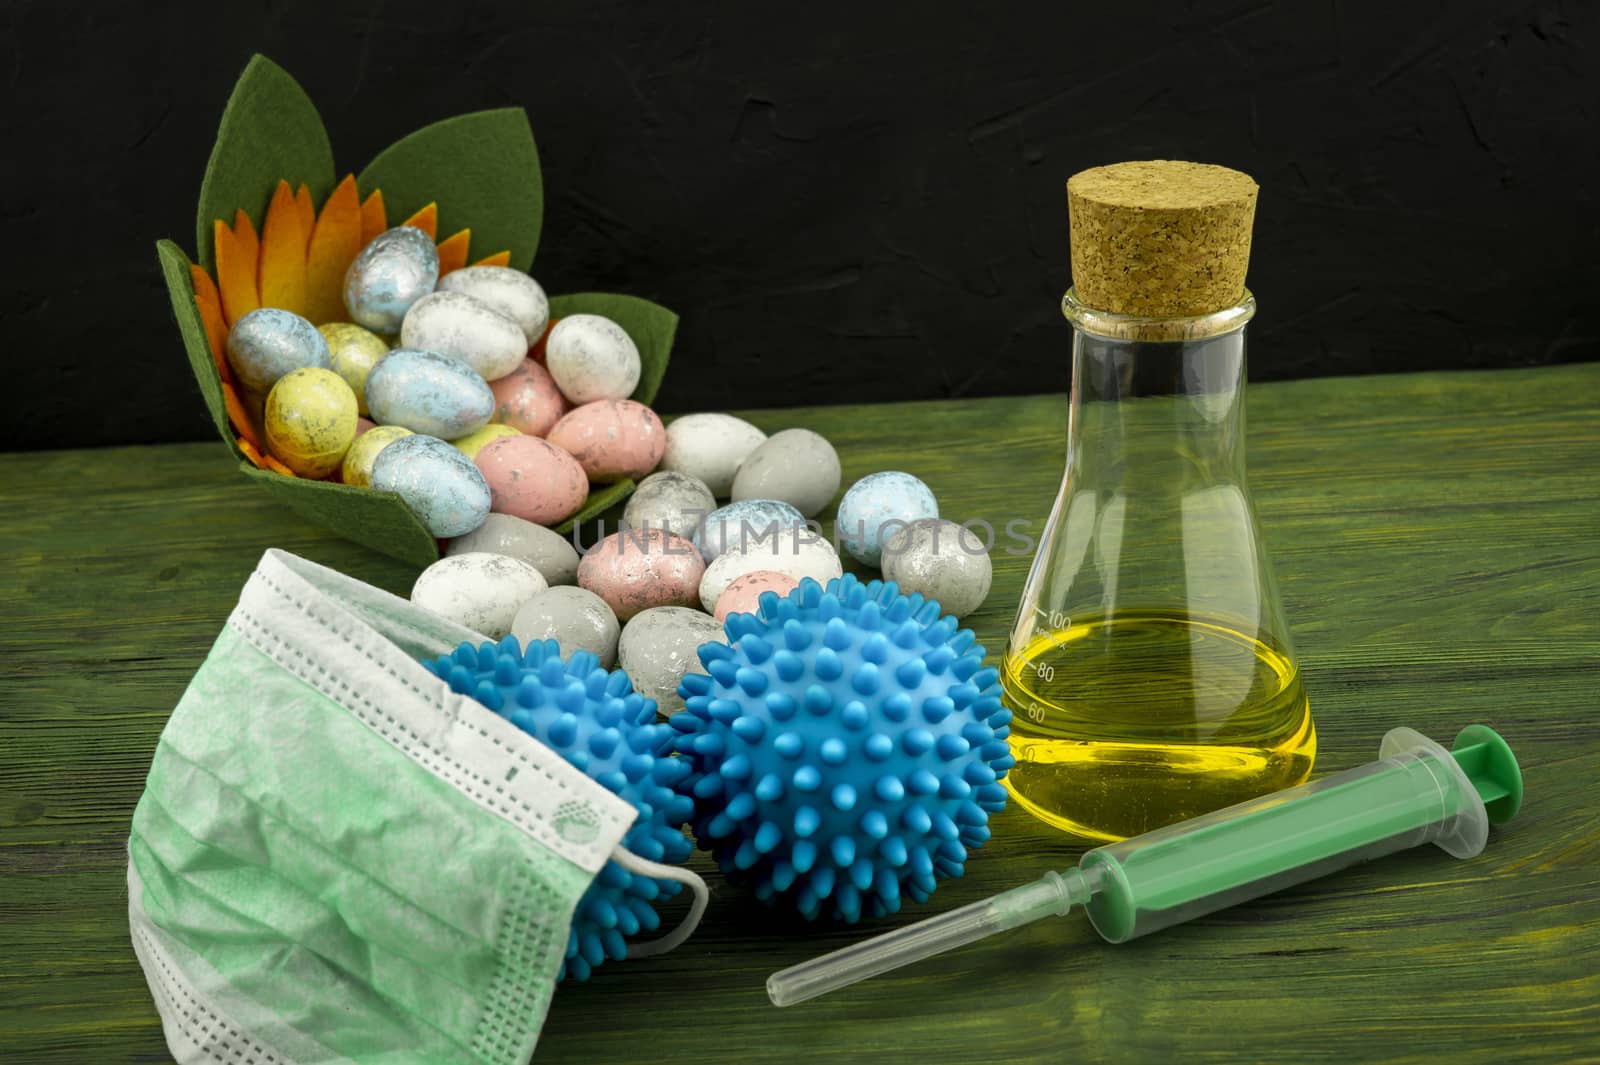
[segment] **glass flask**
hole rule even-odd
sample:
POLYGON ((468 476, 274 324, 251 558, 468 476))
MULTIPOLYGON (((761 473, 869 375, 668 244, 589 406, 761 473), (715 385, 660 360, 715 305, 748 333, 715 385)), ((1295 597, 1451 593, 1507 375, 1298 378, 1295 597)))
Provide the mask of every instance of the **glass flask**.
POLYGON ((1028 578, 1003 664, 1001 681, 1014 716, 1010 743, 1017 763, 1004 782, 1021 807, 1050 824, 1094 841, 1119 840, 1305 781, 1313 767, 1315 735, 1306 694, 1247 485, 1245 457, 1246 326, 1256 307, 1248 290, 1234 306, 1189 318, 1150 318, 1108 313, 1082 304, 1074 288, 1063 299, 1064 313, 1075 329, 1065 475, 1028 578))

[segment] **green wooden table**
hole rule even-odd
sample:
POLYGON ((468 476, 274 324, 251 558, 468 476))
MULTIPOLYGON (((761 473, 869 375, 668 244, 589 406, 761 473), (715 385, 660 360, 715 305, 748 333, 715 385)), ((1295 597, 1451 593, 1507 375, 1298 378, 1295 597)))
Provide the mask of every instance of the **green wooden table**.
MULTIPOLYGON (((605 966, 590 983, 560 989, 536 1057, 539 1062, 703 1062, 1318 1061, 1600 1061, 1600 364, 1529 371, 1317 380, 1253 387, 1250 418, 1253 483, 1313 697, 1323 773, 1371 760, 1386 729, 1404 723, 1447 742, 1464 723, 1487 722, 1510 739, 1525 768, 1527 804, 1479 858, 1460 863, 1431 848, 1393 857, 1124 946, 1103 945, 1080 917, 1038 925, 789 1011, 769 1006, 762 984, 772 970, 1069 864, 1078 849, 1013 809, 997 817, 995 838, 930 903, 868 928, 807 927, 727 887, 700 855, 716 897, 699 935, 668 957, 605 966)), ((403 594, 415 572, 308 526, 242 481, 216 444, 0 456, 0 946, 0 1062, 167 1061, 157 1018, 127 938, 123 840, 158 733, 264 547, 275 544, 403 594)), ((752 413, 762 427, 809 426, 835 441, 850 479, 885 467, 917 471, 935 488, 947 517, 1043 520, 1062 471, 1065 405, 1060 396, 752 413)), ((999 554, 992 597, 970 621, 993 654, 1000 652, 1029 559, 999 554)))

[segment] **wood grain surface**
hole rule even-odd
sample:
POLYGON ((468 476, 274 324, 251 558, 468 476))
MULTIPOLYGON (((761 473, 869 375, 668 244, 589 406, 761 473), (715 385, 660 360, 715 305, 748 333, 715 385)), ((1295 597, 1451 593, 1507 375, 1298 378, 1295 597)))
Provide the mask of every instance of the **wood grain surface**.
MULTIPOLYGON (((536 1056, 537 1062, 982 1063, 1022 1061, 1393 1062, 1600 1061, 1600 471, 1600 364, 1527 371, 1315 380, 1253 387, 1250 417, 1252 481, 1313 699, 1323 773, 1371 760, 1386 729, 1404 723, 1445 742, 1471 721, 1498 728, 1520 755, 1528 792, 1523 812, 1475 860, 1457 861, 1432 848, 1397 855, 1121 947, 1101 943, 1079 916, 1039 924, 787 1011, 769 1006, 762 986, 768 973, 872 933, 963 904, 1076 860, 1077 846, 1011 808, 995 820, 996 838, 927 904, 871 926, 807 926, 728 887, 699 854, 714 900, 700 933, 673 955, 604 966, 590 982, 560 988, 536 1056)), ((415 571, 310 527, 240 478, 219 444, 0 455, 0 1062, 104 1063, 168 1061, 155 1011, 128 941, 124 875, 126 830, 159 732, 265 546, 280 546, 404 594, 415 571)), ((1060 480, 1066 411, 1063 396, 754 412, 762 427, 810 426, 836 443, 849 481, 879 468, 909 469, 933 486, 946 517, 1042 523, 1060 480)), ((968 620, 997 657, 1029 562, 1000 541, 990 601, 968 620)))

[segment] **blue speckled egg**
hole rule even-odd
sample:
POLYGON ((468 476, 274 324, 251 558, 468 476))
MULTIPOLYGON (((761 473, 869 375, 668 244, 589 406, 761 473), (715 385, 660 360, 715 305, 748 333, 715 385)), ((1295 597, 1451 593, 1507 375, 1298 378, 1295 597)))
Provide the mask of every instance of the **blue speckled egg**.
POLYGON ((424 435, 412 435, 396 440, 382 449, 373 464, 371 482, 372 489, 397 493, 415 516, 437 538, 448 538, 465 535, 481 526, 489 514, 490 491, 486 480, 470 459, 442 439, 424 435))
POLYGON ((794 506, 778 500, 754 499, 730 503, 708 514, 694 536, 694 542, 707 564, 728 551, 771 551, 775 536, 782 538, 789 530, 806 527, 806 518, 794 506))
POLYGON ((370 371, 366 385, 366 400, 373 419, 381 425, 400 425, 416 433, 448 439, 463 437, 485 425, 495 410, 495 397, 488 384, 470 366, 458 359, 433 352, 402 348, 392 351, 370 371))
POLYGON ((240 382, 251 392, 266 393, 281 378, 292 371, 305 368, 332 369, 331 353, 325 338, 308 320, 287 310, 275 308, 260 308, 244 315, 235 323, 227 338, 226 349, 228 360, 240 382))
POLYGON ((424 296, 434 291, 439 275, 439 260, 435 242, 423 231, 415 227, 401 226, 384 232, 370 242, 351 263, 344 278, 344 300, 351 319, 361 326, 382 334, 398 334, 408 309, 424 296))
POLYGON ((836 536, 847 552, 859 561, 872 566, 880 566, 884 539, 910 523, 939 516, 937 501, 925 483, 911 474, 897 471, 886 471, 868 475, 854 483, 845 494, 838 507, 836 521, 836 536))

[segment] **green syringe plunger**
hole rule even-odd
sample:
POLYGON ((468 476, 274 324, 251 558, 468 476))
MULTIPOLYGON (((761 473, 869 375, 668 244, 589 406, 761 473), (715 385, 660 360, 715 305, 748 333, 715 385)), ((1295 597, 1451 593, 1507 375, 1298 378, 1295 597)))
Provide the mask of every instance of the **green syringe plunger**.
POLYGON ((1087 852, 1075 868, 1036 881, 778 972, 768 979, 768 994, 777 1006, 791 1005, 999 932, 1081 905, 1101 936, 1115 944, 1390 853, 1432 842, 1456 858, 1472 858, 1485 847, 1489 825, 1508 821, 1519 809, 1523 787, 1517 761, 1505 741, 1487 726, 1473 724, 1458 734, 1451 752, 1410 728, 1395 728, 1386 735, 1374 762, 1087 852))

